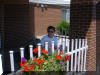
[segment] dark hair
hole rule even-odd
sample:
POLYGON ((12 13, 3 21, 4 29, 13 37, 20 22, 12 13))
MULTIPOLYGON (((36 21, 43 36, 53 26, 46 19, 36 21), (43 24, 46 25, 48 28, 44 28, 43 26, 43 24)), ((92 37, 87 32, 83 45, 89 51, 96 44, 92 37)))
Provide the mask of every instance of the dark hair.
POLYGON ((47 29, 47 33, 50 29, 53 29, 55 33, 55 27, 51 26, 50 25, 47 29))

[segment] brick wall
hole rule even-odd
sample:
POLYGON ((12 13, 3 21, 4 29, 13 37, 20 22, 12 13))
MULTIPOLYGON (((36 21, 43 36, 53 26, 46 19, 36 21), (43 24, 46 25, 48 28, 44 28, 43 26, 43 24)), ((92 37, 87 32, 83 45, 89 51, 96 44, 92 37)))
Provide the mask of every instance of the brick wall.
POLYGON ((4 36, 3 35, 4 43, 4 51, 3 49, 4 56, 3 54, 5 60, 4 61, 4 70, 5 72, 10 71, 10 64, 9 66, 10 62, 9 55, 9 50, 13 49, 14 50, 14 54, 16 58, 15 61, 16 62, 18 62, 16 63, 15 64, 16 68, 14 69, 18 69, 19 65, 18 64, 19 60, 20 62, 20 57, 19 48, 22 46, 24 46, 29 43, 29 42, 33 37, 34 36, 33 33, 33 27, 34 29, 33 25, 30 24, 30 20, 29 9, 29 5, 27 4, 6 4, 4 5, 3 6, 4 16, 3 20, 4 19, 3 23, 3 27, 4 31, 3 30, 4 34, 3 32, 4 36))
POLYGON ((97 54, 97 72, 99 72, 100 74, 100 1, 98 0, 97 0, 96 7, 96 42, 97 54))
POLYGON ((61 8, 47 7, 48 8, 35 7, 34 10, 34 19, 35 33, 36 37, 38 35, 39 36, 43 35, 47 33, 47 27, 51 25, 55 27, 61 22, 61 17, 62 19, 61 14, 62 16, 61 12, 61 8))
POLYGON ((95 14, 94 9, 95 11, 94 7, 94 3, 93 0, 71 0, 71 9, 70 13, 71 11, 70 15, 71 13, 70 17, 71 15, 70 20, 71 18, 70 23, 71 21, 70 26, 70 38, 87 38, 88 42, 88 48, 89 46, 87 53, 87 60, 86 67, 87 71, 96 71, 96 21, 94 17, 95 14))
MULTIPOLYGON (((4 22, 3 24, 4 18, 3 7, 4 6, 0 5, 0 38, 1 36, 0 40, 1 39, 4 39, 1 37, 2 35, 3 37, 3 27, 2 29, 4 22)), ((0 50, 0 54, 2 52, 3 48, 3 44, 2 44, 0 50)), ((0 41, 1 43, 0 44, 3 43, 3 41, 2 40, 0 41)))
POLYGON ((33 36, 33 32, 32 29, 33 31, 33 27, 34 26, 30 25, 29 12, 29 5, 22 5, 18 4, 17 6, 17 4, 13 4, 13 5, 8 4, 4 6, 4 11, 5 9, 4 13, 5 11, 4 16, 4 22, 5 36, 5 40, 6 44, 5 42, 5 48, 15 48, 21 46, 19 45, 24 45, 22 44, 26 42, 33 36))

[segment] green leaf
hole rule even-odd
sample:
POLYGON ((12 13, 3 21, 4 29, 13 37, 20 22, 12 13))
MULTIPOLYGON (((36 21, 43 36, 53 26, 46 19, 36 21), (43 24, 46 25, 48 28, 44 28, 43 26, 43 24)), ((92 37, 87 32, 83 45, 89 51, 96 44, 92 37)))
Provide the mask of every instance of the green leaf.
POLYGON ((57 30, 60 31, 60 34, 62 34, 62 31, 63 31, 63 35, 69 35, 69 22, 66 21, 64 20, 61 21, 61 23, 58 24, 58 26, 56 27, 57 30), (66 30, 66 32, 65 31, 66 30), (66 34, 65 34, 66 33, 66 34))

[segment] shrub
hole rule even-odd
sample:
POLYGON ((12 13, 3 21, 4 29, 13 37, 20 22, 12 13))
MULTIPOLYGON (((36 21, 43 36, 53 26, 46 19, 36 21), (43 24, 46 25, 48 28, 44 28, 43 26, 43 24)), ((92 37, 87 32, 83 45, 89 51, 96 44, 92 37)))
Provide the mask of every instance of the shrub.
POLYGON ((60 24, 58 24, 57 28, 56 26, 57 31, 61 31, 59 33, 60 35, 64 35, 68 36, 69 34, 69 22, 62 20, 60 24))

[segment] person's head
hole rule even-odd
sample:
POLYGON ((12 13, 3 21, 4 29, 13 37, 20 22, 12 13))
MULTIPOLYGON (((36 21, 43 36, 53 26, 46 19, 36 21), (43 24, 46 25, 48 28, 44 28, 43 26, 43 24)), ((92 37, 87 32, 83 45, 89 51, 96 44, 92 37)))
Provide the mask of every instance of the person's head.
POLYGON ((55 27, 51 26, 50 26, 47 28, 48 36, 52 38, 54 35, 55 31, 55 27))

